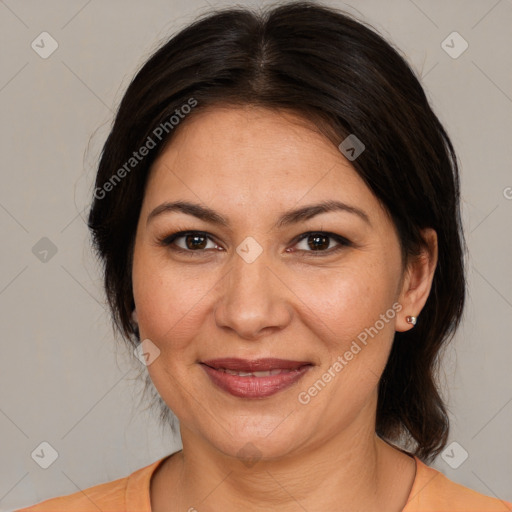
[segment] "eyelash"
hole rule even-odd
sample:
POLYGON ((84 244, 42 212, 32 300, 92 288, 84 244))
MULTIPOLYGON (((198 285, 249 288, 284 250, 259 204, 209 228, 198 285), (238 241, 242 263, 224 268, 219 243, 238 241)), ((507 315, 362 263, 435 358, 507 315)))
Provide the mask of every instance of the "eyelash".
MULTIPOLYGON (((351 241, 341 236, 334 233, 321 231, 310 231, 298 236, 294 242, 294 246, 304 239, 314 235, 319 235, 334 239, 339 245, 326 250, 310 251, 299 250, 298 252, 300 256, 307 257, 320 257, 323 255, 330 255, 353 245, 351 241)), ((173 251, 193 256, 203 254, 207 249, 190 250, 175 246, 173 243, 176 239, 184 237, 188 235, 196 235, 205 237, 217 245, 212 236, 205 232, 201 231, 178 231, 158 239, 158 244, 162 246, 167 247, 173 251)))

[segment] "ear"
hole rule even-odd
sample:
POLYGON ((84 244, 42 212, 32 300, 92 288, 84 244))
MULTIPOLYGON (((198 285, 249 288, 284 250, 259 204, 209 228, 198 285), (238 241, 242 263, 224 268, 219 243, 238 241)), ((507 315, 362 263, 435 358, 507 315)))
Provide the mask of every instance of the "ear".
POLYGON ((401 332, 406 331, 414 327, 414 326, 406 321, 407 316, 419 317, 429 295, 438 258, 438 243, 436 231, 430 228, 426 228, 421 231, 422 237, 425 241, 426 246, 422 248, 419 255, 411 259, 407 266, 404 277, 398 301, 402 305, 402 309, 397 319, 395 326, 395 330, 401 332))

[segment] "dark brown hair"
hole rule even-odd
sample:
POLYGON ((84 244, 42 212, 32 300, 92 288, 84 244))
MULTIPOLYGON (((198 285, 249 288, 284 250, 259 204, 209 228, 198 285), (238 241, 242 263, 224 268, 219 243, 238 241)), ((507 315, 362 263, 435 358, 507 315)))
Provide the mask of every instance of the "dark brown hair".
POLYGON ((320 128, 337 146, 351 133, 364 143, 365 151, 351 164, 390 214, 398 232, 404 261, 416 254, 424 242, 419 230, 431 226, 438 234, 438 261, 429 298, 413 330, 397 332, 386 368, 379 383, 376 434, 387 440, 414 443, 414 454, 430 462, 445 446, 449 427, 447 413, 435 381, 441 348, 453 335, 461 319, 465 295, 464 244, 459 207, 459 180, 456 156, 448 135, 432 110, 418 79, 401 54, 365 23, 335 9, 310 2, 294 2, 256 12, 239 6, 205 14, 162 45, 137 72, 123 97, 101 155, 89 221, 95 248, 104 266, 104 284, 115 328, 135 347, 138 333, 129 320, 134 306, 131 271, 134 238, 147 178, 154 160, 173 136, 176 115, 180 126, 202 109, 217 105, 255 105, 271 109, 293 111, 320 128), (136 162, 130 160, 136 150, 152 140, 150 151, 136 162))

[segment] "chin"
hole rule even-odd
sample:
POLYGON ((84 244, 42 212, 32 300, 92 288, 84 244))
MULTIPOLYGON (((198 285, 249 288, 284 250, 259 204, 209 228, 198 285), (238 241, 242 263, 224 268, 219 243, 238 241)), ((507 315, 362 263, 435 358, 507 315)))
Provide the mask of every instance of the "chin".
POLYGON ((278 421, 274 421, 271 428, 263 430, 261 426, 253 428, 229 428, 230 436, 221 428, 216 432, 223 437, 210 438, 209 442, 218 450, 227 456, 237 458, 247 467, 252 467, 256 462, 283 458, 298 450, 307 440, 308 436, 302 425, 295 425, 295 421, 289 418, 291 424, 285 425, 287 421, 280 417, 278 421))

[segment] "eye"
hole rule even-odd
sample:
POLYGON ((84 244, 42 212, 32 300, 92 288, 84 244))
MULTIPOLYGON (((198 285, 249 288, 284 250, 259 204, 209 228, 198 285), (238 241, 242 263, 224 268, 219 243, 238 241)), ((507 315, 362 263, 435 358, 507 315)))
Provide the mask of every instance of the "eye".
MULTIPOLYGON (((298 249, 287 249, 287 252, 299 252, 303 256, 311 256, 316 257, 326 253, 331 254, 352 245, 350 241, 344 237, 333 233, 325 232, 308 232, 301 235, 294 241, 294 247, 298 247, 298 249), (332 240, 337 244, 333 248, 332 240)), ((208 233, 197 231, 180 231, 167 236, 158 241, 160 245, 168 247, 174 251, 191 254, 196 252, 199 255, 208 249, 223 250, 208 233), (212 245, 208 246, 209 241, 212 245)))
POLYGON ((172 249, 183 252, 200 252, 209 249, 217 249, 220 247, 213 242, 212 238, 206 233, 197 231, 181 231, 170 235, 160 240, 160 244, 166 246, 171 246, 172 249), (208 240, 213 243, 214 247, 208 247, 208 240), (182 242, 178 243, 176 242, 182 239, 182 242))
POLYGON ((310 232, 300 235, 296 244, 300 251, 306 253, 314 253, 312 254, 307 254, 307 256, 320 256, 322 255, 317 253, 326 253, 330 254, 352 245, 349 240, 337 234, 325 232, 310 232), (338 245, 333 247, 330 240, 334 240, 338 245), (300 247, 302 243, 302 248, 300 247))

